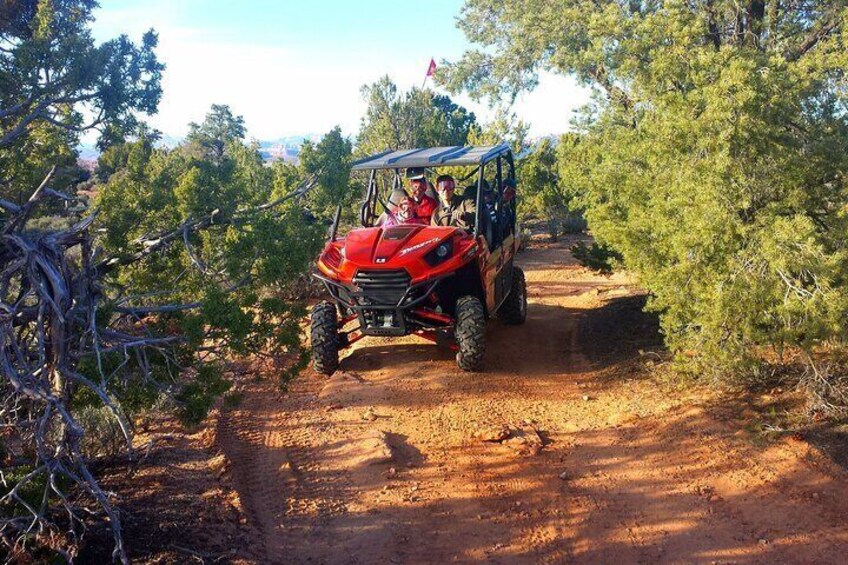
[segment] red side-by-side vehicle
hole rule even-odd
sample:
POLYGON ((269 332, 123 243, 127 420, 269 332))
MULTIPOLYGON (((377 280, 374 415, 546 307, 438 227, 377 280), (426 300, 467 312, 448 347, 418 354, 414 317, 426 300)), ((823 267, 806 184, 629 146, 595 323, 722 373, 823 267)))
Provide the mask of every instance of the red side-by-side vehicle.
POLYGON ((354 174, 367 174, 365 197, 360 210, 361 228, 352 230, 343 237, 338 237, 338 212, 331 236, 318 260, 316 276, 324 283, 332 300, 316 304, 311 314, 311 345, 313 365, 318 372, 331 375, 339 366, 339 351, 366 336, 400 336, 415 334, 431 341, 444 341, 455 347, 457 364, 466 371, 481 370, 485 352, 487 318, 497 315, 507 324, 521 324, 526 320, 527 302, 524 274, 513 262, 520 243, 515 211, 518 197, 513 156, 508 144, 478 147, 458 146, 389 151, 360 160, 353 165, 354 174), (378 227, 379 212, 390 210, 405 194, 402 173, 411 168, 424 169, 429 174, 456 173, 458 181, 470 181, 463 197, 472 199, 474 215, 463 227, 406 224, 378 227))

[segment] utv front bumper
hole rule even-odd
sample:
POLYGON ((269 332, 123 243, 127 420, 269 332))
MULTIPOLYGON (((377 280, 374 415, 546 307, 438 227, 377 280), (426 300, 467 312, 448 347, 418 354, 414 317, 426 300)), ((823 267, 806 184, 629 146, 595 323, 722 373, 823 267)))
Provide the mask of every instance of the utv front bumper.
POLYGON ((330 294, 336 302, 353 313, 358 318, 362 334, 376 336, 404 336, 424 328, 439 326, 439 317, 445 326, 450 318, 437 316, 422 317, 416 313, 420 305, 429 299, 440 282, 453 274, 412 284, 410 277, 405 270, 359 270, 350 284, 344 284, 314 272, 315 277, 322 281, 330 294))

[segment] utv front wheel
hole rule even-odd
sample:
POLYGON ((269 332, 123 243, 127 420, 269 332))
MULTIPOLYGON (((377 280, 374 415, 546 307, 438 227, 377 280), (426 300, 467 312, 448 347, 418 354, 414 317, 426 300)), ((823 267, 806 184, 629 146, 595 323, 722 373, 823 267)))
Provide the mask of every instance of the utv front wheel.
POLYGON ((527 300, 525 276, 521 268, 515 267, 513 268, 511 289, 509 294, 502 304, 498 314, 505 324, 512 325, 520 325, 524 323, 526 319, 527 309, 527 300))
POLYGON ((311 347, 313 367, 318 372, 330 376, 339 366, 339 342, 337 312, 335 305, 328 302, 321 302, 314 306, 311 315, 311 347))
POLYGON ((485 311, 479 299, 473 296, 463 296, 458 299, 455 310, 456 320, 455 336, 458 348, 456 359, 458 366, 465 371, 477 371, 481 369, 485 352, 486 340, 486 320, 485 311))

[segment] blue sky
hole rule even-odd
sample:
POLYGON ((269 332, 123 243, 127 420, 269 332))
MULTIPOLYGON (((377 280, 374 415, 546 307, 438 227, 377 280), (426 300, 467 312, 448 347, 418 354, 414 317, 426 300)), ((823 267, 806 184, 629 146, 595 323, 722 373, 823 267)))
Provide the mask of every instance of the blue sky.
MULTIPOLYGON (((324 132, 339 124, 346 134, 356 134, 365 106, 360 93, 361 86, 387 74, 403 89, 422 83, 430 58, 456 60, 469 45, 455 24, 463 3, 459 0, 431 0, 426 2, 313 0, 298 1, 278 0, 102 0, 93 26, 96 39, 105 40, 124 32, 137 41, 146 29, 155 28, 160 36, 159 58, 167 65, 163 81, 163 97, 158 114, 150 122, 169 135, 183 136, 188 122, 201 120, 211 103, 226 103, 245 118, 250 136, 261 139, 324 132)), ((516 113, 531 124, 532 136, 566 131, 572 110, 587 101, 587 93, 565 77, 543 74, 539 88, 520 98, 515 107, 516 113)), ((484 122, 492 111, 461 94, 455 100, 473 109, 484 122)))

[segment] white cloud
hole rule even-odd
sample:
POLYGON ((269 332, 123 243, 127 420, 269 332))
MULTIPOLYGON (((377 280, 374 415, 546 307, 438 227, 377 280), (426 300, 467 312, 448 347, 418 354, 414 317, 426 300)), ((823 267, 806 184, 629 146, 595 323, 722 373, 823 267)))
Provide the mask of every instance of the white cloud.
MULTIPOLYGON (((354 65, 346 61, 333 62, 321 54, 309 55, 282 48, 208 41, 191 33, 175 34, 166 29, 161 36, 161 52, 168 67, 163 80, 164 93, 159 115, 152 120, 155 126, 171 134, 182 135, 188 122, 201 120, 212 103, 229 104, 235 113, 243 115, 250 135, 260 139, 270 139, 286 135, 327 131, 339 124, 346 134, 355 134, 366 106, 360 94, 361 85, 376 81, 382 75, 389 74, 403 89, 418 85, 426 66, 382 60, 369 61, 354 65)), ((572 110, 588 101, 587 93, 571 79, 547 73, 542 75, 538 88, 521 96, 515 106, 516 113, 531 125, 531 135, 536 136, 566 131, 572 110)), ((460 102, 467 105, 485 121, 493 114, 485 105, 473 103, 466 97, 460 97, 460 102)))
POLYGON ((589 91, 579 85, 573 78, 549 73, 541 73, 539 85, 534 91, 521 95, 516 103, 515 112, 523 119, 531 124, 530 136, 539 136, 562 133, 568 129, 574 111, 589 102, 589 91))
MULTIPOLYGON (((430 58, 410 61, 407 55, 376 49, 368 51, 362 43, 345 52, 325 52, 252 44, 250 38, 235 38, 230 34, 217 34, 180 26, 186 12, 203 8, 188 2, 154 1, 141 7, 103 11, 98 15, 95 25, 96 38, 103 40, 123 32, 137 40, 146 29, 155 28, 159 34, 158 56, 167 66, 163 79, 163 95, 158 114, 149 119, 152 125, 169 135, 184 136, 189 121, 200 121, 213 103, 229 104, 235 113, 243 115, 251 137, 261 139, 311 133, 323 133, 339 124, 348 135, 356 134, 365 108, 360 92, 361 87, 387 74, 403 89, 421 84, 430 58)), ((531 136, 540 136, 567 130, 572 110, 588 101, 587 93, 569 78, 543 73, 537 89, 520 97, 515 106, 516 113, 531 125, 531 136)), ((474 111, 483 122, 494 113, 484 105, 471 102, 467 96, 458 96, 457 101, 474 111)))

